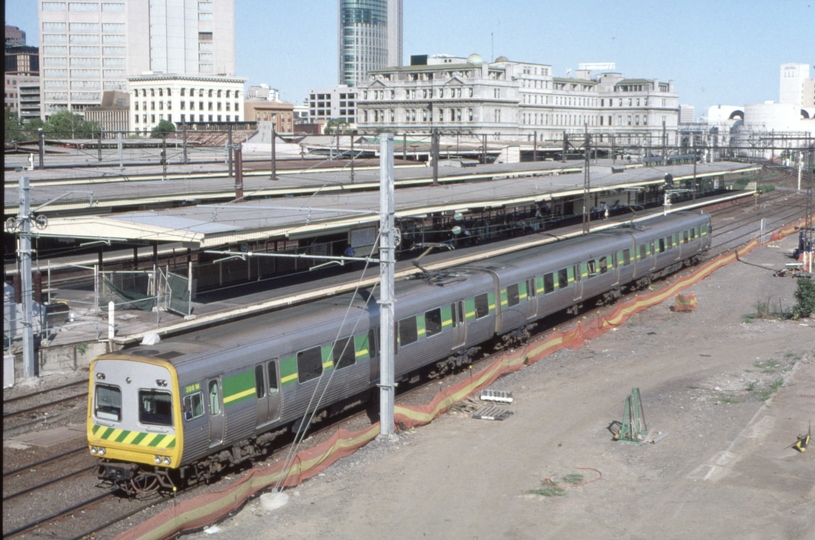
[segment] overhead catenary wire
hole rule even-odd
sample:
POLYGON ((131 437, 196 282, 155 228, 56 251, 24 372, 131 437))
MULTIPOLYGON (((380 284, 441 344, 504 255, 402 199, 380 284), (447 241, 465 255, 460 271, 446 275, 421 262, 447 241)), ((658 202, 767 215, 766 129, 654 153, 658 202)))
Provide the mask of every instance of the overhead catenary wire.
MULTIPOLYGON (((335 366, 324 385, 321 393, 315 402, 315 398, 320 388, 320 384, 325 376, 325 370, 323 369, 306 408, 306 413, 299 424, 295 437, 295 442, 291 445, 284 462, 280 475, 272 491, 277 492, 287 477, 298 449, 305 438, 307 431, 317 412, 337 370, 335 366), (310 409, 312 414, 307 414, 310 409)), ((334 348, 339 340, 360 288, 368 266, 367 261, 354 290, 330 350, 332 361, 334 348)), ((345 347, 354 347, 353 338, 354 332, 362 319, 367 314, 367 310, 361 310, 354 324, 350 339, 345 341, 345 347)), ((375 283, 370 293, 365 300, 365 308, 374 297, 373 293, 377 287, 375 283)), ((380 236, 378 236, 372 251, 379 245, 380 236)), ((375 344, 369 343, 369 352, 375 344)))

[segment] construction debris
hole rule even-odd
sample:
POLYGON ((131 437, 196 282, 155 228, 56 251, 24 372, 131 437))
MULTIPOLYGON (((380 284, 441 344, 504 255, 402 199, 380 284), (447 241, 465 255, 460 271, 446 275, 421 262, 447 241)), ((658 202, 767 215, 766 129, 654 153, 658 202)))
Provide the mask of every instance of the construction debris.
POLYGON ((641 399, 638 388, 634 388, 626 399, 624 407, 623 422, 612 421, 607 428, 612 434, 614 440, 620 440, 626 442, 637 443, 641 443, 648 433, 644 416, 641 399))
POLYGON ((512 403, 513 401, 512 392, 506 391, 502 391, 488 388, 482 390, 479 398, 483 401, 488 401, 508 403, 512 403))
POLYGON ((799 435, 796 442, 792 444, 789 448, 793 448, 801 453, 805 452, 808 445, 811 439, 811 423, 810 425, 807 434, 803 435, 799 435))
POLYGON ((490 405, 479 408, 471 417, 478 419, 502 421, 514 413, 514 412, 508 409, 491 405, 490 405))
POLYGON ((680 293, 676 295, 674 304, 673 309, 674 312, 682 312, 693 311, 698 307, 698 303, 694 293, 692 291, 689 295, 684 295, 680 293))

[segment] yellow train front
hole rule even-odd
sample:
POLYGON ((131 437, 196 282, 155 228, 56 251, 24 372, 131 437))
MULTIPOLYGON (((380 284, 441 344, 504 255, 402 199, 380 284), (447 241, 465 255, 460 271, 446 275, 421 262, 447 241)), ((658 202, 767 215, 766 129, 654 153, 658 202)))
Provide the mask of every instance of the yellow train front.
POLYGON ((97 477, 131 491, 141 491, 158 487, 175 488, 170 471, 178 468, 183 447, 182 410, 180 405, 176 370, 167 360, 109 354, 98 358, 91 363, 88 411, 87 434, 90 453, 102 459, 97 469, 97 477))

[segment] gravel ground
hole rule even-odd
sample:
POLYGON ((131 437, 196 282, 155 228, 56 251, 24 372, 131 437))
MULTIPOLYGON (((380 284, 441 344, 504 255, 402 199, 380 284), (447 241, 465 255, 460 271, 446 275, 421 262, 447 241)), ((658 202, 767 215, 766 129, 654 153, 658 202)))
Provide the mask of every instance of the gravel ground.
POLYGON ((256 498, 233 517, 187 538, 235 540, 278 538, 611 538, 815 538, 815 448, 800 454, 789 447, 815 417, 815 320, 791 321, 751 319, 760 302, 791 308, 796 284, 791 278, 775 278, 770 270, 784 267, 795 244, 794 237, 756 250, 739 263, 730 264, 693 288, 700 306, 692 313, 672 313, 669 302, 637 315, 621 327, 574 351, 564 350, 496 382, 495 387, 514 392, 513 415, 502 422, 475 420, 460 406, 425 427, 400 433, 398 443, 374 442, 299 487, 288 490, 289 504, 272 512, 264 512, 256 498), (621 420, 624 399, 634 386, 640 389, 648 427, 667 436, 655 444, 638 445, 612 441, 606 428, 611 420, 621 420))

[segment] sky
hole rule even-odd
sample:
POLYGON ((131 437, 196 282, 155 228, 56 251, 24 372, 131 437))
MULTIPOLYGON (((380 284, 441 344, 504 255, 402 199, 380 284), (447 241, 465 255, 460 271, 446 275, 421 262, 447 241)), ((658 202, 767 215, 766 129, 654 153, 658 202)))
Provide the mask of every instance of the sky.
MULTIPOLYGON (((815 0, 602 0, 547 1, 543 0, 404 0, 403 41, 404 64, 408 64, 410 55, 447 54, 464 57, 477 52, 487 61, 503 55, 511 60, 552 65, 554 76, 565 76, 569 68, 573 75, 580 62, 613 62, 624 77, 673 80, 680 103, 694 105, 697 118, 714 105, 744 105, 778 100, 780 65, 788 62, 815 64, 815 0)), ((279 90, 283 100, 301 104, 311 89, 338 85, 337 0, 235 0, 236 34, 236 76, 247 77, 249 86, 264 83, 279 90)), ((38 45, 37 0, 6 0, 6 23, 25 30, 29 44, 38 45)))

